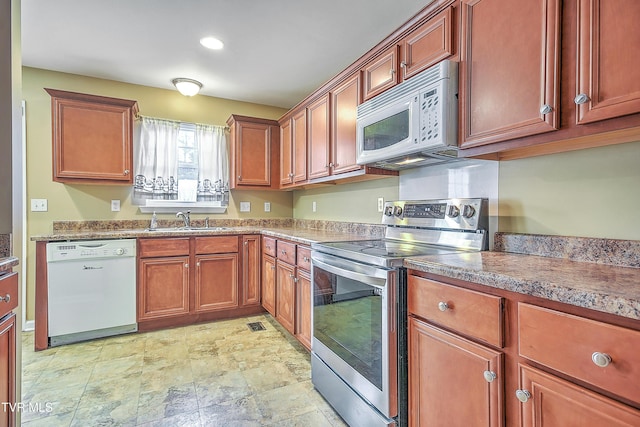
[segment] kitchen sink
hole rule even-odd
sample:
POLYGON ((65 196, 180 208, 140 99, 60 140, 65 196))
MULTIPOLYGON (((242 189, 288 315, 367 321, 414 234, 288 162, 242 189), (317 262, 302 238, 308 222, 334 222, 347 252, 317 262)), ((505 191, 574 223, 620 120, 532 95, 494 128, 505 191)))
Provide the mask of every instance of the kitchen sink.
POLYGON ((148 228, 144 230, 147 232, 202 232, 221 231, 230 230, 230 227, 168 227, 164 228, 158 228, 152 229, 148 228))

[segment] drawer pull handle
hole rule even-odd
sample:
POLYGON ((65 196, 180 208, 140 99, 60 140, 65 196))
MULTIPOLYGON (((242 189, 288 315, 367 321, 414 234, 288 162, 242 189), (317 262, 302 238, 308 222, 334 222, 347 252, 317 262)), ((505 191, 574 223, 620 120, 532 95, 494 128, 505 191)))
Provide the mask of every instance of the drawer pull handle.
POLYGON ((286 251, 285 250, 281 250, 281 253, 284 255, 286 255, 286 251))
POLYGON ((598 366, 603 368, 608 366, 612 361, 611 357, 608 354, 599 352, 594 352, 592 355, 592 360, 594 364, 598 366))
POLYGON ((497 377, 497 375, 495 372, 487 370, 486 369, 483 373, 484 379, 489 383, 493 382, 497 377))
POLYGON ((531 398, 531 394, 529 391, 525 390, 520 390, 520 389, 515 392, 517 398, 520 402, 525 403, 531 398))
POLYGON ((309 262, 309 258, 307 256, 303 256, 303 261, 305 262, 309 262))
POLYGON ((438 309, 443 312, 447 311, 450 308, 449 305, 445 302, 442 301, 438 303, 438 309))
POLYGON ((4 297, 0 296, 0 302, 4 302, 9 303, 11 299, 11 298, 10 294, 6 294, 4 297))

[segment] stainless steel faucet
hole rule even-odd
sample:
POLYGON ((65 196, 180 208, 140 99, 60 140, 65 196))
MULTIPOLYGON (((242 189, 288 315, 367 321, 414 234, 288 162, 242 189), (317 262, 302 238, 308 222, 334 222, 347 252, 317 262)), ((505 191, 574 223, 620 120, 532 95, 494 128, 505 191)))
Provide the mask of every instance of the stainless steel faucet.
POLYGON ((181 212, 176 213, 176 217, 178 218, 182 218, 182 219, 184 222, 184 227, 189 228, 190 226, 190 211, 188 211, 185 213, 181 212))

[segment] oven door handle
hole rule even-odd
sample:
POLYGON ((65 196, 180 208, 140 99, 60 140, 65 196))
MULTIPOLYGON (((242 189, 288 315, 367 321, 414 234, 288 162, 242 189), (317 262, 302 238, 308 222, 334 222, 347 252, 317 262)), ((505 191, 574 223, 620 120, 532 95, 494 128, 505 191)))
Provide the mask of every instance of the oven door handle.
POLYGON ((316 267, 322 268, 324 270, 330 273, 333 273, 340 276, 359 281, 370 286, 380 289, 384 289, 387 279, 381 278, 373 277, 369 275, 351 271, 331 265, 317 259, 312 258, 312 264, 316 267))

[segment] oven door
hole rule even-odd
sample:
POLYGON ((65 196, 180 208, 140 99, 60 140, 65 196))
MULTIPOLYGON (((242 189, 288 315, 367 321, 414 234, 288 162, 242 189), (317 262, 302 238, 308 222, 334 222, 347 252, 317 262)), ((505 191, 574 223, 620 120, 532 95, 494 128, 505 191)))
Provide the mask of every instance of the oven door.
POLYGON ((318 252, 312 250, 313 290, 313 328, 312 351, 357 393, 388 418, 397 416, 397 355, 396 302, 397 270, 372 266, 318 252))

